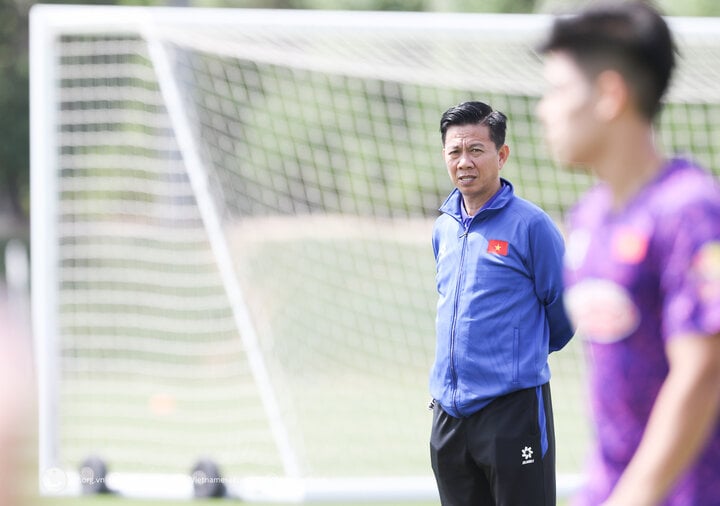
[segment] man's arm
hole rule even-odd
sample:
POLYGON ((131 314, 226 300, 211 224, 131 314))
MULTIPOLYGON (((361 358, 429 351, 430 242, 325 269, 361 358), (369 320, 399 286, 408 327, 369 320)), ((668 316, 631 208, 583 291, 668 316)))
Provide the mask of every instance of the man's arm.
POLYGON ((563 301, 563 269, 564 241, 558 229, 547 215, 536 221, 536 226, 530 227, 529 234, 536 296, 544 305, 550 332, 549 341, 549 351, 556 351, 561 349, 567 344, 574 334, 574 329, 568 318, 563 301))
POLYGON ((679 477, 694 463, 717 424, 720 407, 720 333, 713 336, 683 336, 670 340, 666 347, 670 369, 656 400, 642 440, 633 458, 604 506, 655 506, 661 502, 679 477))

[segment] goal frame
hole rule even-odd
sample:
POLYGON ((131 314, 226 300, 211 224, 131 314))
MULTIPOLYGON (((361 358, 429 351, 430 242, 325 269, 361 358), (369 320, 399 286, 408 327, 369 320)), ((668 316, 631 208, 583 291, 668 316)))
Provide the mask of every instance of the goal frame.
MULTIPOLYGON (((265 409, 285 471, 285 477, 266 477, 224 478, 228 495, 246 500, 293 502, 340 500, 350 498, 358 500, 432 500, 438 496, 432 476, 321 479, 299 477, 297 465, 284 428, 255 334, 220 226, 217 212, 209 194, 207 173, 196 150, 187 119, 182 113, 177 87, 171 75, 165 52, 157 36, 159 24, 212 23, 237 27, 270 20, 275 26, 353 27, 421 31, 431 22, 433 26, 472 28, 477 22, 473 15, 451 13, 315 11, 117 6, 37 5, 32 7, 30 18, 30 53, 32 225, 31 238, 35 254, 32 258, 32 320, 37 372, 38 412, 38 460, 41 493, 75 495, 81 493, 80 478, 74 471, 61 470, 66 484, 61 492, 46 485, 48 473, 57 472, 59 457, 58 409, 59 395, 58 345, 56 331, 58 327, 58 261, 56 217, 58 191, 55 134, 55 64, 54 39, 71 29, 73 34, 98 33, 108 31, 138 34, 146 41, 189 177, 233 310, 236 323, 250 357, 251 368, 257 384, 264 393, 265 409)), ((129 497, 192 498, 193 484, 189 476, 164 474, 148 475, 110 472, 107 477, 107 487, 129 497)), ((549 22, 549 17, 538 15, 484 15, 489 30, 500 33, 510 27, 540 29, 549 22)))
MULTIPOLYGON (((30 17, 30 85, 32 221, 32 322, 37 374, 39 467, 42 493, 58 493, 43 487, 43 473, 57 469, 59 458, 58 408, 60 372, 58 368, 58 231, 56 225, 58 198, 56 127, 56 84, 54 40, 69 29, 75 34, 109 31, 139 34, 145 39, 189 177, 233 311, 233 316, 249 356, 252 373, 265 401, 264 406, 286 474, 282 478, 250 477, 225 482, 229 495, 247 500, 298 502, 313 500, 432 500, 438 496, 432 476, 322 479, 300 477, 294 455, 281 419, 256 336, 220 225, 218 214, 208 189, 208 177, 191 135, 187 117, 182 112, 177 87, 171 75, 164 50, 158 38, 160 25, 209 22, 236 27, 271 20, 275 26, 360 27, 420 32, 430 25, 450 30, 475 29, 480 25, 489 33, 500 33, 509 29, 539 33, 548 27, 552 19, 549 15, 318 11, 153 7, 34 5, 30 17)), ((189 477, 178 475, 154 475, 150 481, 146 475, 109 473, 108 486, 126 496, 192 498, 193 484, 189 477)), ((686 33, 713 33, 718 27, 717 20, 670 18, 671 28, 686 33)), ((567 495, 582 482, 582 476, 564 476, 558 487, 559 495, 567 495)), ((80 492, 78 477, 64 471, 69 483, 62 493, 75 494, 80 492)))

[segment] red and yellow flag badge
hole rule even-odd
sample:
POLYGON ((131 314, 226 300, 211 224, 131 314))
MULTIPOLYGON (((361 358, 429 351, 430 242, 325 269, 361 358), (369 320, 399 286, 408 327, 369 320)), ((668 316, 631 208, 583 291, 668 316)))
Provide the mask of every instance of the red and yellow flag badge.
POLYGON ((613 258, 621 262, 629 264, 637 264, 644 260, 647 254, 649 239, 645 233, 630 227, 621 227, 614 232, 611 243, 613 258))
POLYGON ((699 290, 701 298, 707 301, 720 299, 720 241, 710 241, 701 247, 695 257, 693 264, 693 269, 695 276, 699 282, 699 290))
POLYGON ((506 241, 491 239, 493 240, 489 240, 488 245, 487 252, 503 256, 507 256, 508 252, 508 242, 506 241))

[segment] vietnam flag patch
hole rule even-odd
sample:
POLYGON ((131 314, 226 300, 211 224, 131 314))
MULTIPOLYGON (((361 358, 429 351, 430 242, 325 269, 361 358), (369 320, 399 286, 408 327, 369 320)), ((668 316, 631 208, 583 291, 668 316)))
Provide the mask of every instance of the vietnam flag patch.
POLYGON ((488 245, 487 252, 503 256, 507 256, 508 252, 508 242, 500 240, 493 239, 488 241, 488 245))
POLYGON ((644 260, 647 254, 649 239, 646 234, 638 230, 628 227, 623 227, 616 230, 612 238, 612 254, 615 259, 628 264, 637 264, 644 260))

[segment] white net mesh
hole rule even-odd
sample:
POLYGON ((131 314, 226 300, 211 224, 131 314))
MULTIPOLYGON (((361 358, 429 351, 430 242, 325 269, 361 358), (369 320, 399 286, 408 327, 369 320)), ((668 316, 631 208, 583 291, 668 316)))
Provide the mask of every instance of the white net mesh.
MULTIPOLYGON (((150 27, 143 19, 113 29, 109 17, 97 28, 85 21, 78 30, 69 21, 52 40, 56 80, 52 88, 56 165, 59 202, 56 215, 43 217, 56 224, 59 258, 47 260, 58 268, 57 298, 59 353, 58 466, 73 469, 87 454, 100 454, 114 471, 187 472, 199 456, 213 457, 228 475, 373 476, 429 475, 427 377, 434 351, 434 266, 429 236, 437 208, 451 189, 440 154, 439 117, 448 106, 470 99, 484 100, 508 115, 511 157, 503 172, 521 195, 537 203, 558 219, 591 182, 588 176, 561 171, 548 159, 534 111, 542 86, 539 58, 531 51, 548 20, 541 17, 322 14, 289 12, 160 10, 150 27), (187 150, 195 154, 221 228, 219 237, 212 231, 188 167, 187 150), (169 72, 162 72, 144 34, 160 46, 169 72), (223 247, 232 259, 230 272, 217 262, 223 247), (178 140, 178 120, 188 127, 191 139, 178 140), (249 332, 257 336, 258 363, 246 338, 249 332), (168 105, 168 87, 178 92, 179 103, 168 105)), ((684 63, 660 130, 669 148, 690 151, 707 166, 720 169, 718 83, 720 52, 719 38, 685 28, 680 40, 684 63)), ((590 430, 585 416, 584 365, 580 343, 573 343, 551 359, 560 474, 579 473, 590 430)))

